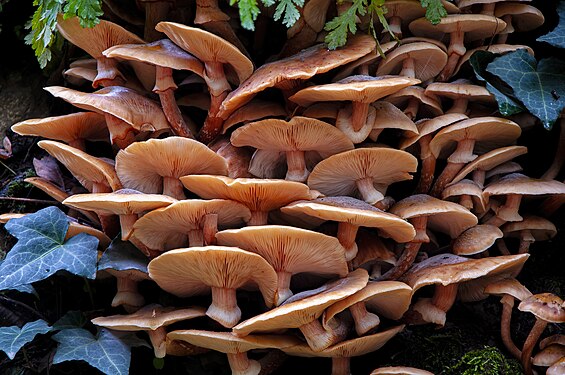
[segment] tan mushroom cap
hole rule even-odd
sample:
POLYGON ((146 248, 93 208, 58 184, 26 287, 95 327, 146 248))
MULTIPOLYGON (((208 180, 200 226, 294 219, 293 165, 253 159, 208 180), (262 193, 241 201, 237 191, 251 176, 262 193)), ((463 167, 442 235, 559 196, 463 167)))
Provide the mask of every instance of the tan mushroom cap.
POLYGON ((449 15, 441 19, 439 24, 433 25, 424 17, 415 20, 410 23, 409 28, 414 35, 427 37, 440 40, 444 38, 446 34, 457 32, 461 32, 465 33, 465 41, 469 42, 476 40, 489 38, 501 32, 506 26, 505 22, 495 17, 481 14, 460 14, 456 15, 449 15))
POLYGON ((477 259, 470 259, 451 254, 441 254, 428 258, 428 259, 413 266, 400 280, 404 282, 413 288, 414 292, 427 285, 440 284, 444 286, 456 283, 461 283, 474 280, 486 276, 491 277, 497 275, 502 279, 520 270, 525 262, 529 258, 529 254, 523 254, 492 257, 477 259))
POLYGON ((123 315, 116 315, 96 318, 91 320, 93 324, 119 331, 129 331, 152 330, 181 321, 205 316, 205 309, 201 307, 196 307, 180 309, 173 307, 165 307, 155 304, 150 304, 140 309, 133 314, 123 315))
POLYGON ((380 131, 384 129, 395 129, 402 130, 403 137, 412 137, 418 135, 418 129, 414 122, 409 118, 399 109, 390 102, 383 101, 379 101, 372 104, 372 106, 376 111, 375 119, 373 125, 373 130, 369 136, 374 142, 376 138, 374 131, 380 131))
POLYGON ((445 157, 453 150, 457 142, 467 139, 472 139, 476 141, 474 148, 487 151, 500 147, 505 146, 514 141, 521 135, 521 129, 519 125, 512 121, 506 119, 495 117, 478 117, 461 121, 444 128, 437 133, 430 143, 430 149, 436 158, 445 157))
POLYGON ((279 103, 275 102, 259 100, 254 100, 243 106, 238 109, 229 116, 224 123, 223 126, 222 134, 225 134, 228 129, 236 125, 241 123, 254 121, 269 117, 269 118, 278 117, 287 117, 287 110, 279 103))
POLYGON ((336 302, 349 296, 362 289, 367 283, 368 279, 368 275, 366 271, 361 268, 349 273, 347 277, 337 280, 325 285, 320 293, 301 298, 301 294, 295 295, 291 300, 287 300, 286 303, 273 309, 242 322, 233 328, 233 332, 239 336, 245 336, 251 333, 258 332, 270 332, 277 331, 284 328, 297 328, 312 322, 320 317, 326 308, 336 302))
POLYGON ((147 141, 134 143, 119 152, 116 158, 116 170, 124 186, 147 193, 161 193, 163 189, 163 177, 177 178, 191 174, 210 174, 227 175, 227 165, 225 160, 201 143, 188 138, 176 137, 169 137, 164 139, 151 139, 147 141))
POLYGON ((380 63, 376 73, 377 75, 396 74, 401 74, 406 60, 411 58, 413 67, 412 70, 415 77, 422 81, 426 81, 437 76, 445 66, 447 62, 447 54, 440 48, 434 44, 423 42, 415 42, 402 45, 391 52, 380 63))
MULTIPOLYGON (((370 52, 364 56, 341 67, 338 72, 331 81, 335 82, 353 75, 358 68, 364 65, 372 65, 379 61, 383 56, 375 49, 370 52)), ((399 44, 395 41, 384 43, 380 43, 380 51, 384 54, 395 48, 399 44)))
POLYGON ((390 212, 405 219, 427 216, 427 228, 447 234, 452 238, 456 238, 465 230, 476 225, 478 221, 477 217, 461 205, 451 202, 440 200, 431 196, 422 194, 413 195, 398 202, 390 208, 390 212))
POLYGON ((486 171, 485 177, 488 179, 496 176, 519 172, 523 171, 523 169, 518 163, 512 162, 506 162, 492 169, 493 170, 486 171))
POLYGON ((84 152, 59 142, 43 140, 38 142, 38 146, 46 151, 65 166, 86 189, 90 191, 99 190, 97 185, 106 187, 108 191, 118 190, 122 188, 121 182, 116 173, 114 167, 101 159, 91 156, 84 152))
POLYGON ((448 200, 452 201, 457 200, 461 202, 464 196, 470 196, 472 200, 473 210, 475 212, 481 213, 486 211, 487 207, 487 203, 484 198, 482 189, 476 182, 466 179, 448 185, 442 192, 441 198, 444 200, 448 200))
POLYGON ((519 304, 518 309, 524 312, 530 312, 539 319, 552 323, 565 323, 565 308, 564 301, 559 297, 551 293, 542 293, 533 295, 525 299, 519 304))
POLYGON ((544 349, 544 348, 555 344, 563 346, 565 346, 565 335, 561 334, 555 334, 551 336, 549 336, 539 342, 539 345, 540 349, 544 349))
POLYGON ((295 216, 305 216, 345 223, 352 224, 358 226, 377 228, 380 234, 390 238, 400 243, 411 241, 415 235, 415 231, 412 225, 395 215, 380 210, 364 202, 348 197, 329 197, 327 198, 321 198, 311 201, 298 201, 281 208, 283 213, 295 216))
POLYGON ((11 127, 12 131, 20 135, 39 136, 46 138, 58 140, 68 143, 72 143, 78 140, 105 141, 109 141, 109 135, 104 116, 94 112, 80 112, 67 115, 50 117, 38 119, 31 119, 20 122, 11 127))
POLYGON ((424 370, 411 367, 405 367, 395 366, 393 367, 384 367, 373 370, 370 375, 434 375, 431 372, 424 370))
POLYGON ((419 80, 407 77, 395 76, 375 77, 360 75, 355 75, 343 79, 335 83, 313 86, 301 90, 288 99, 304 107, 316 102, 333 101, 348 101, 364 103, 372 103, 384 97, 394 93, 406 87, 419 84, 419 80))
POLYGON ((153 249, 162 251, 187 246, 188 242, 188 232, 192 230, 200 230, 204 224, 203 220, 206 215, 217 214, 217 225, 221 228, 227 228, 239 226, 248 220, 251 215, 248 208, 237 202, 221 199, 202 200, 196 199, 177 201, 167 207, 149 212, 138 220, 134 225, 135 236, 147 246, 153 249))
MULTIPOLYGON (((387 10, 384 16, 388 19, 395 17, 401 18, 402 26, 407 26, 411 21, 424 16, 426 12, 418 0, 387 0, 385 5, 387 10)), ((449 14, 458 13, 460 12, 457 6, 447 1, 442 0, 441 3, 449 14)))
POLYGON ((547 367, 551 366, 561 358, 565 356, 565 346, 554 344, 543 349, 539 352, 533 357, 532 364, 536 366, 547 367))
POLYGON ((287 58, 263 65, 259 68, 235 90, 230 93, 221 105, 219 116, 225 119, 238 108, 249 101, 258 93, 268 88, 282 84, 288 81, 301 80, 306 80, 317 74, 325 73, 330 70, 361 58, 373 50, 376 45, 375 40, 370 35, 356 35, 348 39, 346 46, 335 50, 329 50, 325 44, 316 45, 287 58))
POLYGON ((86 93, 58 86, 52 86, 43 88, 54 96, 62 99, 70 103, 79 108, 103 114, 109 114, 123 121, 137 130, 146 131, 161 131, 168 130, 169 126, 166 118, 160 106, 155 102, 139 94, 133 90, 124 87, 116 86, 105 87, 92 93, 86 93))
POLYGON ((216 198, 229 199, 241 203, 246 206, 252 211, 269 211, 277 209, 294 201, 302 199, 311 199, 316 198, 318 194, 310 190, 307 185, 301 183, 289 181, 272 179, 258 179, 240 178, 234 179, 223 176, 201 175, 193 175, 181 177, 181 181, 187 189, 205 199, 211 199, 216 198))
MULTIPOLYGON (((318 163, 308 178, 308 187, 317 190, 328 196, 335 196, 358 195, 359 191, 356 181, 366 179, 371 180, 374 187, 384 196, 389 185, 395 182, 413 179, 411 173, 415 173, 417 166, 417 159, 407 152, 386 148, 364 148, 344 152, 332 156, 318 163)), ((367 203, 374 203, 382 198, 373 201, 367 203)))
POLYGON ((411 146, 417 142, 423 137, 427 135, 431 134, 443 128, 456 122, 468 119, 466 115, 458 113, 449 113, 434 117, 430 119, 420 120, 416 124, 418 130, 418 134, 404 138, 400 143, 399 148, 403 150, 411 146))
POLYGON ((460 0, 456 2, 458 7, 461 9, 477 4, 494 4, 501 3, 506 1, 521 2, 529 2, 532 0, 460 0))
POLYGON ((232 65, 237 75, 240 83, 246 80, 253 72, 253 64, 237 47, 221 38, 207 31, 172 22, 160 22, 156 25, 155 29, 167 35, 174 43, 200 60, 206 63, 214 62, 232 65))
POLYGON ((236 248, 217 246, 208 246, 171 250, 153 259, 148 265, 149 275, 162 289, 179 297, 186 297, 208 293, 211 288, 224 288, 233 289, 252 284, 257 284, 267 306, 272 306, 275 294, 277 277, 275 271, 263 258, 256 254, 236 248))
POLYGON ((564 356, 557 361, 548 368, 546 372, 546 375, 562 375, 565 371, 565 356, 564 356))
POLYGON ((495 9, 494 15, 497 17, 502 18, 506 16, 511 16, 511 25, 507 25, 506 29, 501 33, 508 32, 524 32, 533 30, 543 25, 545 19, 543 13, 535 7, 530 5, 511 2, 498 4, 495 9))
POLYGON ((565 194, 565 184, 554 180, 546 180, 534 179, 518 173, 513 173, 503 177, 497 181, 490 184, 485 188, 483 194, 487 198, 493 195, 505 195, 509 194, 532 195, 565 194))
POLYGON ((529 46, 523 45, 499 44, 494 44, 492 45, 481 46, 474 49, 469 50, 461 57, 455 70, 454 75, 458 73, 462 66, 469 61, 470 57, 477 51, 487 51, 496 54, 504 54, 515 51, 519 49, 526 49, 529 54, 533 56, 534 54, 533 50, 529 46))
POLYGON ((495 103, 496 101, 493 94, 490 93, 485 87, 472 84, 465 80, 458 80, 450 83, 434 82, 427 86, 425 90, 426 94, 433 94, 439 96, 446 97, 454 100, 463 98, 471 100, 474 102, 477 101, 495 103))
POLYGON ((498 296, 509 295, 518 300, 521 301, 533 295, 526 287, 513 278, 508 278, 492 283, 485 287, 484 292, 487 294, 497 295, 498 296))
POLYGON ((505 237, 520 237, 520 231, 527 230, 536 241, 543 241, 548 240, 556 236, 557 232, 556 226, 550 221, 542 217, 530 215, 525 215, 522 221, 518 222, 511 222, 507 223, 502 227, 505 237))
POLYGON ((495 241, 503 237, 503 233, 498 227, 491 225, 476 225, 476 226, 469 228, 456 238, 452 245, 452 249, 454 254, 462 256, 467 256, 481 253, 487 250, 494 245, 495 241))
POLYGON ((418 113, 419 117, 429 118, 433 118, 443 114, 443 110, 439 98, 432 95, 426 95, 424 88, 417 86, 412 86, 403 89, 383 99, 393 104, 398 107, 404 107, 411 99, 416 100, 420 103, 418 113))
POLYGON ((358 254, 351 262, 353 269, 367 266, 378 262, 387 263, 393 266, 395 265, 397 261, 396 256, 391 247, 385 244, 379 237, 375 237, 374 234, 366 230, 360 230, 356 239, 356 242, 358 246, 358 254))
POLYGON ((64 200, 62 204, 75 208, 100 212, 107 214, 115 214, 120 215, 137 214, 148 211, 167 206, 175 202, 176 199, 166 196, 158 194, 144 194, 128 189, 122 189, 112 193, 78 194, 73 195, 64 200))

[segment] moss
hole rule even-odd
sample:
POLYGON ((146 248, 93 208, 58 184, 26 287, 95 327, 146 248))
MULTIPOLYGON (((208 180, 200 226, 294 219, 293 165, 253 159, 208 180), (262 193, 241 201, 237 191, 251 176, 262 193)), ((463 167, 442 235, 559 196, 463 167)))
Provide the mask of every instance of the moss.
POLYGON ((443 374, 448 375, 519 375, 523 373, 520 365, 516 360, 507 358, 495 347, 486 346, 482 349, 469 352, 462 356, 460 360, 453 366, 444 371, 443 374))
POLYGON ((6 191, 6 195, 12 197, 18 197, 33 187, 32 185, 24 181, 25 178, 37 176, 36 175, 32 168, 25 170, 22 174, 10 182, 7 187, 6 191))

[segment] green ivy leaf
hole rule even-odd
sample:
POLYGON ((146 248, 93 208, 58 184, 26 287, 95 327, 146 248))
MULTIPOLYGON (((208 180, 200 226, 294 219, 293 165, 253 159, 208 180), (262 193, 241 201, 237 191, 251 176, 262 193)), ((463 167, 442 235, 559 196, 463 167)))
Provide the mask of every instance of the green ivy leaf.
POLYGON ((565 61, 552 57, 540 60, 539 62, 524 49, 520 49, 497 58, 487 66, 487 71, 497 76, 512 88, 515 97, 523 103, 530 113, 540 119, 545 128, 549 131, 565 106, 565 61))
POLYGON ((74 236, 65 241, 65 237, 69 224, 67 217, 62 211, 55 207, 49 207, 20 218, 9 220, 4 227, 19 240, 0 265, 0 290, 10 289, 42 280, 61 270, 65 270, 73 274, 95 279, 98 239, 93 236, 83 233, 74 236))
POLYGON ((53 327, 57 330, 63 330, 67 329, 80 328, 84 326, 87 322, 85 315, 80 311, 69 311, 63 315, 59 320, 54 323, 53 327))
POLYGON ((50 332, 53 328, 48 325, 48 323, 41 319, 36 321, 26 323, 21 329, 17 326, 4 327, 0 327, 0 350, 6 353, 9 359, 13 359, 19 350, 26 344, 32 341, 36 335, 50 332))
POLYGON ((118 238, 115 238, 100 259, 98 265, 98 270, 114 269, 119 271, 130 270, 137 270, 148 274, 147 266, 149 261, 147 257, 128 241, 122 241, 118 238))
POLYGON ((441 22, 441 19, 448 15, 446 10, 441 1, 442 0, 420 0, 421 5, 427 10, 425 16, 431 23, 435 25, 441 22))
POLYGON ((538 38, 537 41, 546 42, 556 47, 561 48, 565 48, 565 1, 560 1, 557 6, 557 12, 559 16, 559 20, 558 24, 553 31, 549 33, 538 38))
POLYGON ((356 19, 356 15, 364 16, 367 12, 368 0, 353 0, 352 4, 345 12, 340 15, 335 17, 325 25, 324 29, 329 32, 325 38, 325 42, 328 46, 328 48, 333 50, 346 44, 348 35, 348 33, 355 34, 357 30, 356 19))

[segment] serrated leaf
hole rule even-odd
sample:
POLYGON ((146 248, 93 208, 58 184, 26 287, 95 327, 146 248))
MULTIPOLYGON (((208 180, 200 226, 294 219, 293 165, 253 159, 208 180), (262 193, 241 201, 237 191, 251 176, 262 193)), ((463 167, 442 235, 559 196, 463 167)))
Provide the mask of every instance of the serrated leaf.
POLYGON ((304 7, 304 0, 279 0, 279 3, 276 8, 273 18, 277 22, 284 14, 283 20, 283 24, 288 28, 292 27, 300 17, 300 13, 297 7, 304 7))
POLYGON ((546 42, 556 47, 561 48, 565 48, 565 1, 560 1, 557 6, 557 12, 559 16, 559 20, 558 24, 553 31, 549 33, 538 38, 537 41, 546 42))
POLYGON ((441 22, 441 19, 447 16, 447 12, 441 1, 442 0, 420 0, 421 5, 427 10, 425 15, 426 19, 430 21, 434 25, 435 25, 441 22))
POLYGON ((355 34, 357 30, 356 19, 357 14, 362 16, 366 14, 368 5, 368 0, 353 0, 352 4, 345 12, 340 15, 335 17, 330 21, 326 23, 324 28, 328 33, 325 38, 325 42, 328 46, 328 48, 333 50, 346 44, 348 35, 348 33, 355 34))
POLYGON ((71 329, 76 328, 81 328, 86 324, 87 320, 84 314, 80 311, 69 311, 60 318, 60 319, 53 324, 54 329, 59 330, 71 329))
POLYGON ((481 81, 485 82, 487 90, 494 95, 498 104, 499 112, 504 116, 509 116, 524 111, 525 109, 522 104, 515 100, 510 95, 512 94, 512 90, 504 85, 498 78, 488 73, 486 70, 487 65, 493 61, 496 57, 496 55, 487 51, 477 51, 470 57, 469 62, 474 71, 476 78, 481 81))
POLYGON ((512 88, 515 97, 523 103, 530 113, 540 119, 546 129, 550 129, 559 116, 565 105, 565 61, 552 57, 540 60, 539 64, 524 48, 507 54, 497 58, 487 66, 487 71, 497 76, 512 88))
POLYGON ((74 236, 65 241, 65 237, 69 224, 66 215, 56 207, 49 207, 20 218, 9 220, 5 227, 18 241, 0 265, 0 290, 8 289, 42 280, 61 270, 67 271, 73 274, 95 279, 98 239, 93 236, 83 233, 74 236))
POLYGON ((17 326, 4 327, 0 327, 0 350, 7 354, 8 358, 13 359, 19 350, 26 344, 32 341, 36 335, 50 332, 53 329, 42 319, 35 321, 26 323, 21 329, 17 326))
POLYGON ((63 330, 53 336, 54 340, 59 343, 53 360, 53 364, 76 360, 82 360, 106 374, 113 375, 125 375, 129 373, 129 369, 131 358, 131 353, 129 345, 125 342, 115 333, 106 329, 101 329, 96 337, 85 329, 77 328, 63 330))
POLYGON ((130 242, 122 241, 118 238, 115 238, 100 259, 98 265, 98 270, 113 269, 120 271, 125 270, 137 270, 148 274, 147 266, 149 261, 147 257, 143 254, 134 246, 130 242))
POLYGON ((230 5, 237 5, 239 9, 240 22, 243 28, 249 30, 254 31, 255 27, 254 23, 256 19, 260 12, 256 0, 230 0, 230 5))
POLYGON ((87 27, 93 27, 99 23, 99 17, 103 15, 102 8, 101 0, 67 0, 67 3, 64 8, 64 18, 67 19, 76 16, 78 17, 80 25, 84 28, 87 27))

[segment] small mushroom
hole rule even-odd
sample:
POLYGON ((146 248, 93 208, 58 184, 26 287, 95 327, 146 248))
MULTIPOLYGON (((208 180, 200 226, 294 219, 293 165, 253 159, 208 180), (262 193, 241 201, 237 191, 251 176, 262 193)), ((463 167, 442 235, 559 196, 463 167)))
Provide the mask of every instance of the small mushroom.
POLYGON ((477 214, 478 217, 485 214, 487 210, 487 205, 484 199, 482 190, 473 180, 464 179, 458 182, 448 185, 442 192, 442 199, 447 200, 454 201, 454 199, 458 199, 458 203, 473 212, 477 214))
POLYGON ((448 114, 455 113, 469 115, 468 105, 471 103, 475 103, 480 102, 490 104, 495 104, 496 102, 494 95, 489 92, 485 87, 472 84, 469 81, 461 79, 449 83, 433 82, 425 88, 426 95, 432 94, 439 97, 450 98, 453 102, 451 108, 444 112, 448 114))
POLYGON ((370 375, 434 375, 430 372, 425 370, 409 367, 405 367, 396 366, 392 367, 384 367, 373 370, 370 375))
POLYGON ((525 216, 522 221, 516 222, 506 223, 502 228, 505 237, 515 237, 519 238, 520 242, 518 250, 518 253, 527 253, 531 244, 536 241, 547 241, 554 237, 557 233, 557 229, 552 222, 544 218, 536 216, 525 216))
POLYGON ((516 32, 524 32, 531 31, 543 25, 545 19, 543 13, 536 8, 530 5, 512 2, 505 3, 501 3, 495 8, 494 15, 506 22, 506 28, 501 31, 497 38, 497 43, 505 43, 509 34, 516 32))
POLYGON ((490 225, 477 225, 468 229, 455 239, 452 245, 453 253, 462 256, 467 256, 479 254, 485 252, 495 244, 496 240, 503 237, 503 233, 498 227, 490 225))
POLYGON ((447 55, 441 48, 434 44, 425 42, 415 42, 401 45, 386 55, 386 59, 382 60, 379 65, 376 74, 380 76, 388 74, 395 74, 412 78, 416 78, 423 82, 435 77, 441 72, 447 62, 447 55))
POLYGON ((550 367, 561 358, 565 356, 565 346, 556 344, 554 344, 546 347, 539 352, 533 357, 532 362, 533 366, 546 367, 550 367))

